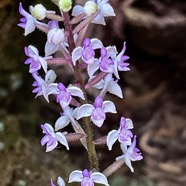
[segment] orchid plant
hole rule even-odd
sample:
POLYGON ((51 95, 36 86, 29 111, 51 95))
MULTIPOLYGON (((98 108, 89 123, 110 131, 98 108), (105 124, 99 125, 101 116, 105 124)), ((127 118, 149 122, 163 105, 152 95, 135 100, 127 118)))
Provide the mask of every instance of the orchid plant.
MULTIPOLYGON (((46 152, 52 151, 60 144, 66 147, 67 150, 70 150, 68 142, 78 140, 81 142, 87 152, 90 164, 90 167, 82 171, 76 169, 70 173, 68 183, 75 182, 80 182, 82 186, 94 186, 94 182, 104 185, 109 186, 107 178, 109 176, 118 169, 125 163, 133 173, 134 171, 131 162, 140 160, 143 158, 139 150, 136 146, 136 135, 132 134, 133 124, 132 120, 123 116, 121 117, 119 129, 110 131, 106 137, 100 137, 101 141, 108 146, 108 150, 112 151, 112 147, 117 140, 120 144, 122 155, 116 158, 115 162, 108 166, 106 170, 100 172, 99 167, 99 160, 96 151, 96 145, 95 141, 100 141, 93 138, 94 134, 92 124, 99 128, 103 126, 106 118, 106 113, 117 114, 116 108, 114 103, 105 99, 106 92, 108 92, 123 99, 122 91, 118 83, 119 77, 118 71, 130 71, 129 63, 125 62, 130 58, 125 54, 126 48, 126 42, 124 42, 122 51, 118 52, 116 46, 104 46, 104 43, 97 38, 87 38, 86 33, 91 23, 105 25, 105 18, 111 16, 115 16, 114 10, 108 0, 90 0, 85 3, 84 6, 76 5, 72 8, 72 0, 52 0, 53 3, 57 5, 60 11, 61 15, 57 15, 55 11, 47 10, 43 5, 39 4, 29 7, 29 12, 25 11, 21 2, 19 5, 19 13, 23 16, 20 20, 19 26, 24 29, 25 36, 31 33, 36 29, 38 29, 47 35, 47 40, 44 49, 45 53, 44 57, 40 56, 37 48, 31 45, 25 47, 25 53, 28 58, 25 62, 29 67, 29 72, 32 76, 34 80, 33 85, 33 92, 37 96, 43 96, 46 101, 50 103, 50 97, 54 96, 62 111, 54 126, 48 123, 40 125, 44 135, 41 141, 41 145, 46 147, 46 152), (66 87, 60 80, 56 81, 57 74, 49 66, 53 64, 58 66, 65 65, 69 67, 74 75, 74 82, 66 87), (100 90, 93 103, 87 97, 89 87, 100 90), (74 133, 67 133, 64 128, 71 123, 74 133), (55 57, 55 52, 61 52, 61 57, 55 57), (64 28, 60 28, 59 22, 64 22, 64 28), (85 72, 89 76, 87 81, 84 77, 85 72), (45 19, 45 24, 41 21, 45 19)), ((65 186, 65 181, 59 176, 57 182, 58 186, 65 186)), ((54 182, 51 178, 51 186, 55 186, 54 182)))

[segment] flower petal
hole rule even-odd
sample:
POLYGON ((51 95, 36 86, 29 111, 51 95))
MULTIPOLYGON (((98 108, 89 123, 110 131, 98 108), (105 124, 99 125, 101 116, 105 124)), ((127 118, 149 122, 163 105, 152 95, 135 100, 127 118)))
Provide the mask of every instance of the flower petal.
POLYGON ((133 129, 133 123, 131 119, 127 118, 126 119, 126 124, 128 129, 133 129))
POLYGON ((91 119, 94 124, 98 127, 101 127, 102 126, 105 119, 106 118, 95 119, 95 118, 91 116, 91 119))
POLYGON ((108 181, 105 175, 101 173, 97 172, 95 172, 91 174, 91 177, 95 183, 102 184, 108 186, 109 186, 108 181))
POLYGON ((68 125, 70 121, 69 117, 67 116, 63 116, 59 117, 55 123, 55 129, 56 131, 62 129, 68 125))
POLYGON ((47 41, 45 45, 45 50, 44 48, 45 52, 45 56, 49 56, 49 55, 53 54, 60 49, 60 46, 59 45, 55 45, 50 43, 47 41))
POLYGON ((44 96, 47 101, 50 102, 48 100, 48 96, 52 94, 56 95, 57 93, 58 95, 57 83, 53 83, 49 85, 48 85, 45 91, 45 93, 43 93, 44 96))
POLYGON ((115 143, 119 136, 118 131, 117 130, 113 130, 109 132, 107 138, 107 145, 109 150, 112 150, 112 147, 114 143, 115 143))
POLYGON ((83 178, 82 171, 76 170, 72 172, 70 173, 72 174, 70 174, 68 183, 75 182, 81 182, 83 178))
POLYGON ((106 114, 108 112, 113 113, 117 113, 114 103, 110 101, 104 101, 103 104, 103 110, 106 114))
POLYGON ((117 79, 120 79, 118 71, 118 65, 116 59, 114 62, 113 72, 117 79))
POLYGON ((130 156, 126 153, 124 160, 125 160, 126 165, 130 168, 131 172, 134 172, 134 168, 132 166, 130 156))
POLYGON ((47 63, 45 59, 41 57, 38 58, 38 59, 45 73, 47 73, 47 63))
POLYGON ((121 160, 125 158, 125 154, 122 155, 115 158, 117 162, 118 161, 121 160))
POLYGON ((83 117, 86 117, 91 116, 92 112, 94 108, 92 105, 88 104, 83 104, 85 105, 82 105, 79 109, 77 117, 79 119, 83 117))
POLYGON ((110 92, 110 93, 115 95, 121 98, 123 98, 121 87, 114 81, 110 81, 108 85, 108 92, 110 92))
POLYGON ((65 184, 64 180, 60 177, 59 176, 57 182, 59 186, 65 186, 65 184))
POLYGON ((50 136, 49 135, 45 135, 41 140, 41 142, 40 142, 43 147, 50 139, 50 136))
POLYGON ((92 77, 95 72, 99 69, 99 60, 97 59, 95 59, 93 63, 94 64, 89 64, 87 68, 87 71, 90 78, 92 77))
POLYGON ((118 54, 116 47, 114 46, 108 46, 110 47, 106 47, 108 55, 114 57, 116 57, 117 52, 118 54))
POLYGON ((77 47, 73 50, 72 55, 72 60, 74 67, 76 65, 76 61, 80 59, 82 55, 82 47, 78 46, 80 47, 77 47))
POLYGON ((53 140, 53 142, 49 144, 50 143, 47 143, 46 152, 49 152, 53 150, 57 147, 58 143, 56 139, 54 142, 53 140))
POLYGON ((79 97, 84 100, 85 99, 83 93, 83 91, 79 88, 75 86, 71 85, 70 84, 67 88, 67 89, 70 93, 72 96, 76 96, 79 97))
POLYGON ((58 141, 67 148, 68 151, 69 149, 69 148, 66 138, 62 133, 58 132, 57 131, 56 136, 57 141, 58 141))
POLYGON ((99 24, 106 25, 104 18, 101 14, 98 14, 92 21, 92 23, 99 24))
POLYGON ((26 36, 31 33, 35 30, 35 23, 34 19, 30 18, 27 20, 27 22, 25 28, 24 36, 25 35, 26 36))
POLYGON ((102 48, 103 46, 102 42, 98 39, 97 38, 93 38, 92 40, 91 38, 91 47, 94 49, 102 48))
POLYGON ((114 10, 113 10, 112 6, 107 3, 106 3, 102 6, 101 7, 101 11, 104 17, 113 16, 115 16, 114 10))
MULTIPOLYGON (((39 56, 39 53, 37 48, 31 45, 29 45, 27 49, 27 52, 25 52, 28 56, 34 58, 36 55, 36 57, 39 56)), ((26 50, 25 49, 25 51, 26 51, 26 50)))
POLYGON ((45 134, 47 134, 53 137, 55 136, 54 129, 53 128, 50 124, 46 123, 45 123, 42 128, 45 134))
POLYGON ((45 77, 45 81, 48 85, 49 84, 53 83, 56 79, 57 76, 53 70, 49 70, 46 74, 45 77))
POLYGON ((76 16, 81 14, 84 13, 84 10, 82 6, 78 5, 74 6, 74 7, 72 11, 72 16, 76 16))

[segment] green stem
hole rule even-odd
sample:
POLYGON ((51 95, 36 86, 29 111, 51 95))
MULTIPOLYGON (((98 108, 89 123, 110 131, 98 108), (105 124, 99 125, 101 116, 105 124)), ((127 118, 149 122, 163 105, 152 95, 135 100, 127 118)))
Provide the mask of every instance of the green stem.
MULTIPOLYGON (((90 165, 91 170, 99 170, 99 165, 98 158, 96 153, 95 146, 93 142, 93 132, 90 121, 90 118, 86 117, 87 118, 83 118, 83 123, 84 123, 87 136, 86 140, 87 144, 87 148, 90 165)), ((70 54, 71 54, 75 47, 75 43, 73 37, 73 33, 72 26, 70 23, 70 18, 68 13, 66 11, 64 14, 63 12, 64 18, 64 22, 65 28, 68 34, 67 39, 68 37, 69 49, 70 54)), ((84 94, 85 100, 82 100, 81 103, 82 104, 88 103, 86 91, 84 87, 86 87, 85 86, 82 73, 79 67, 78 66, 78 62, 75 67, 73 64, 73 68, 75 77, 76 84, 79 85, 82 90, 84 94)))

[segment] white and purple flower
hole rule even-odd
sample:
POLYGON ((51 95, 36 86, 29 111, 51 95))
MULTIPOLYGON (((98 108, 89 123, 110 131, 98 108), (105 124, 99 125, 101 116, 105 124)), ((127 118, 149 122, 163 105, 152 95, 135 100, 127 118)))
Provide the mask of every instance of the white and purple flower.
POLYGON ((66 88, 62 83, 60 83, 57 85, 57 89, 56 93, 57 95, 56 99, 57 103, 61 103, 60 104, 63 109, 67 107, 70 103, 72 99, 72 96, 76 96, 82 98, 80 99, 85 99, 83 93, 81 89, 75 86, 70 85, 66 88))
POLYGON ((53 127, 50 124, 46 123, 43 125, 41 125, 42 130, 45 135, 41 140, 41 144, 42 146, 46 145, 46 152, 48 152, 53 150, 57 147, 58 143, 60 143, 66 147, 68 151, 69 149, 69 148, 66 138, 64 134, 60 132, 56 132, 55 134, 53 127))
MULTIPOLYGON (((121 98, 123 98, 121 87, 118 84, 116 79, 115 81, 113 77, 112 79, 112 74, 110 73, 107 75, 106 75, 104 79, 103 79, 92 87, 99 89, 102 89, 99 95, 103 97, 104 97, 104 96, 108 90, 109 94, 110 93, 115 95, 121 98)), ((91 77, 94 78, 94 77, 95 76, 91 77)))
POLYGON ((45 78, 46 79, 42 79, 41 75, 40 77, 38 73, 39 72, 36 72, 32 73, 32 75, 35 80, 33 84, 31 85, 34 87, 35 87, 32 91, 32 93, 36 93, 36 94, 35 98, 36 97, 43 95, 47 102, 49 102, 48 96, 53 94, 55 95, 57 91, 57 84, 55 83, 54 82, 56 78, 56 75, 54 71, 52 70, 50 70, 46 73, 45 78))
POLYGON ((41 66, 46 74, 47 72, 47 64, 46 59, 51 59, 52 57, 50 56, 46 58, 46 57, 44 58, 40 56, 39 57, 39 53, 37 49, 37 48, 31 45, 28 45, 30 46, 24 48, 25 50, 25 54, 29 57, 25 62, 25 64, 29 64, 30 65, 29 70, 30 73, 36 72, 41 69, 41 66))
POLYGON ((101 57, 99 59, 95 59, 93 64, 89 64, 87 68, 88 74, 90 78, 92 77, 95 72, 99 69, 103 72, 110 73, 114 73, 114 62, 111 57, 112 56, 116 55, 117 53, 116 47, 112 46, 108 46, 110 47, 101 47, 101 57))
POLYGON ((94 172, 92 173, 90 172, 86 169, 82 171, 76 170, 71 173, 69 177, 69 181, 68 181, 69 183, 76 182, 81 182, 81 186, 94 186, 94 183, 102 184, 108 186, 109 186, 108 181, 105 175, 99 172, 94 172))
POLYGON ((83 43, 83 47, 76 47, 72 53, 72 61, 75 66, 78 59, 79 61, 80 57, 85 63, 89 65, 89 64, 93 64, 94 62, 95 51, 93 50, 103 47, 103 46, 102 42, 98 39, 94 38, 92 39, 86 38, 83 43))
POLYGON ((122 51, 116 56, 117 55, 111 55, 111 57, 114 62, 114 73, 117 78, 120 79, 119 76, 118 71, 128 71, 131 69, 127 66, 129 66, 129 63, 124 62, 129 59, 129 56, 125 55, 124 54, 126 50, 126 42, 124 42, 122 51))
POLYGON ((131 119, 127 118, 121 117, 120 124, 120 128, 117 130, 113 130, 108 133, 107 140, 107 145, 109 150, 112 150, 112 147, 113 145, 116 141, 117 140, 121 143, 126 146, 129 145, 131 145, 131 139, 133 136, 132 131, 131 133, 130 129, 133 129, 133 123, 131 119))
POLYGON ((115 16, 115 15, 114 11, 112 7, 109 3, 108 4, 109 0, 90 0, 85 3, 84 7, 79 5, 74 6, 72 13, 72 16, 77 16, 81 14, 85 13, 85 18, 92 15, 94 13, 98 12, 97 16, 91 21, 92 23, 106 25, 104 17, 115 16))
MULTIPOLYGON (((24 34, 25 36, 33 32, 38 25, 40 26, 47 27, 48 27, 47 24, 39 22, 39 21, 30 14, 23 9, 22 4, 20 1, 19 8, 19 12, 23 17, 19 20, 22 22, 17 25, 19 26, 25 30, 24 34)), ((32 9, 32 6, 30 6, 30 9, 32 9)))
POLYGON ((133 142, 131 146, 127 148, 125 144, 121 143, 121 145, 120 145, 122 152, 123 150, 123 155, 120 156, 116 158, 116 161, 118 161, 122 159, 124 159, 125 162, 128 167, 130 168, 131 172, 134 172, 134 168, 132 166, 131 161, 138 161, 142 159, 143 159, 143 155, 142 157, 140 150, 136 147, 136 136, 134 136, 133 142))
POLYGON ((83 118, 81 117, 86 117, 91 116, 91 119, 94 124, 99 127, 101 127, 102 126, 104 121, 106 118, 106 113, 110 112, 111 113, 117 113, 114 103, 110 101, 103 101, 103 98, 101 96, 97 96, 93 105, 89 104, 85 104, 80 107, 78 111, 77 118, 78 119, 83 118))

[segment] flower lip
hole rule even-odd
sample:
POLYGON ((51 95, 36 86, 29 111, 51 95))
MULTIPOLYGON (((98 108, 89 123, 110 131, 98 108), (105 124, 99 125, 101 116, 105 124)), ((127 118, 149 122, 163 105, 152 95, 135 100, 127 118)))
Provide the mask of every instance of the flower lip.
POLYGON ((101 120, 101 119, 105 120, 106 118, 105 114, 101 108, 96 108, 93 110, 92 117, 96 120, 101 120))

